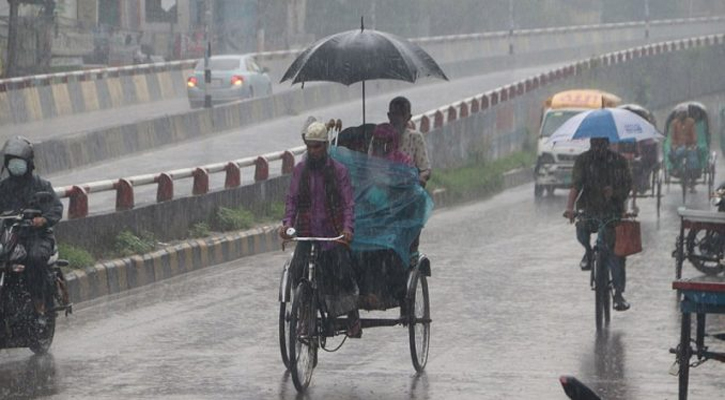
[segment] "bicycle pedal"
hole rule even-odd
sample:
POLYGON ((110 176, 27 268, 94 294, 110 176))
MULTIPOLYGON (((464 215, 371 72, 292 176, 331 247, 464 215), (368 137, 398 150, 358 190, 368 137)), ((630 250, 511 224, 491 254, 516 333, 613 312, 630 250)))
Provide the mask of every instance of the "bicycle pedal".
POLYGON ((669 369, 668 373, 673 376, 678 376, 679 374, 679 362, 677 359, 671 366, 669 369))

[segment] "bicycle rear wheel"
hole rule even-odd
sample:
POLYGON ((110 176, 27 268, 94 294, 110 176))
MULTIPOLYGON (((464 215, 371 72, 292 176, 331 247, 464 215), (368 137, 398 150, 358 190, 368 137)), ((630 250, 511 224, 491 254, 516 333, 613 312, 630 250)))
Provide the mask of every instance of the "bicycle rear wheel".
POLYGON ((407 299, 408 305, 408 320, 410 351, 412 362, 414 367, 417 372, 422 372, 427 364, 428 355, 430 340, 430 307, 428 287, 426 276, 416 269, 411 272, 413 281, 412 290, 407 299))
POLYGON ((301 282, 295 291, 290 317, 289 328, 289 365, 294 385, 298 392, 303 392, 309 385, 316 362, 319 337, 319 333, 317 329, 317 309, 313 290, 307 282, 301 282))

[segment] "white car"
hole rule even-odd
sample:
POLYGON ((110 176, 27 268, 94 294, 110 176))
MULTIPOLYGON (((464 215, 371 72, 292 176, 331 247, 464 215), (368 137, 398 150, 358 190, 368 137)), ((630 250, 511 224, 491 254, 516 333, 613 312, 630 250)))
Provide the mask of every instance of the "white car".
MULTIPOLYGON (((252 55, 217 55, 209 58, 209 68, 211 72, 211 82, 208 89, 213 104, 217 104, 251 98, 267 96, 272 95, 272 83, 266 69, 259 66, 252 55)), ((203 107, 205 98, 204 59, 199 59, 192 74, 187 80, 187 92, 189 101, 192 108, 203 107)))

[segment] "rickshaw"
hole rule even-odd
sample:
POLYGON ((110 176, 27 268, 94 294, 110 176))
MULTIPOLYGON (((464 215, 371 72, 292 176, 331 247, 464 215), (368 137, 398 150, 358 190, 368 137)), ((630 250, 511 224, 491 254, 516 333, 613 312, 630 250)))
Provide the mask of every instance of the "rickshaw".
POLYGON ((689 187, 693 193, 695 184, 707 184, 707 198, 713 190, 715 170, 716 153, 710 151, 711 135, 707 110, 703 104, 696 102, 684 102, 675 106, 670 113, 665 124, 665 140, 663 144, 664 179, 669 188, 669 183, 679 183, 682 188, 682 199, 684 204, 689 187), (672 138, 674 131, 675 120, 679 114, 684 114, 689 118, 693 118, 696 137, 696 143, 687 147, 683 146, 675 148, 672 143, 672 138), (681 154, 691 154, 685 157, 681 154))
MULTIPOLYGON (((659 141, 650 139, 636 142, 625 142, 613 144, 614 149, 626 157, 630 162, 633 178, 633 194, 635 198, 649 197, 656 198, 656 209, 658 218, 660 214, 662 178, 661 169, 662 161, 660 157, 660 149, 661 145, 659 141)), ((618 107, 631 111, 656 126, 656 120, 653 114, 647 109, 637 104, 625 104, 618 107)))
MULTIPOLYGON (((414 369, 418 372, 423 371, 427 363, 430 340, 430 304, 427 280, 431 275, 431 262, 424 254, 410 254, 409 249, 432 210, 432 201, 423 188, 417 184, 417 170, 400 164, 396 165, 384 160, 371 161, 363 147, 352 150, 339 145, 330 149, 330 156, 348 167, 355 192, 355 239, 352 244, 351 252, 360 293, 358 309, 369 311, 383 311, 400 308, 399 314, 385 318, 359 318, 363 329, 401 325, 407 328, 410 353, 414 369), (392 170, 392 174, 383 173, 392 170)), ((346 341, 347 317, 330 317, 317 289, 316 254, 321 243, 339 238, 294 237, 291 241, 311 241, 309 262, 298 282, 291 282, 291 258, 283 267, 279 290, 279 345, 284 366, 291 372, 293 382, 299 393, 307 389, 318 360, 318 350, 336 352, 346 341), (343 338, 332 343, 336 335, 343 338)), ((365 141, 354 141, 359 144, 365 141)))

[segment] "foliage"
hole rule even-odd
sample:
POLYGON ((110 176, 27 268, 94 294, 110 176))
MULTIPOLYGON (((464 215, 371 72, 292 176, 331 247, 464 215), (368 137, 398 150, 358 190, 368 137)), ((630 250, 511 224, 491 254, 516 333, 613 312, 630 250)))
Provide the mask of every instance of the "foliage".
POLYGON ((434 172, 428 185, 428 190, 432 191, 443 187, 452 198, 468 199, 474 196, 489 195, 497 192, 503 189, 504 173, 513 169, 524 167, 529 167, 535 162, 535 152, 529 151, 515 153, 503 158, 492 161, 481 160, 463 167, 434 172))
POLYGON ((262 211, 262 216, 265 221, 280 221, 284 216, 285 208, 285 204, 281 202, 271 202, 266 204, 265 210, 262 211))
POLYGON ((199 238, 206 237, 210 235, 210 225, 206 222, 198 222, 192 226, 189 230, 188 236, 192 238, 199 238))
POLYGON ((228 231, 248 229, 254 225, 254 215, 251 211, 241 208, 232 209, 224 207, 220 207, 216 213, 214 222, 215 228, 221 231, 228 231))
POLYGON ((68 261, 69 263, 69 268, 78 269, 94 265, 96 260, 89 252, 81 248, 66 244, 65 243, 58 244, 59 253, 59 257, 68 261))
POLYGON ((144 231, 138 236, 129 231, 123 231, 117 235, 115 242, 115 251, 122 257, 130 256, 134 254, 141 254, 148 253, 154 250, 156 246, 156 242, 152 233, 144 231))

